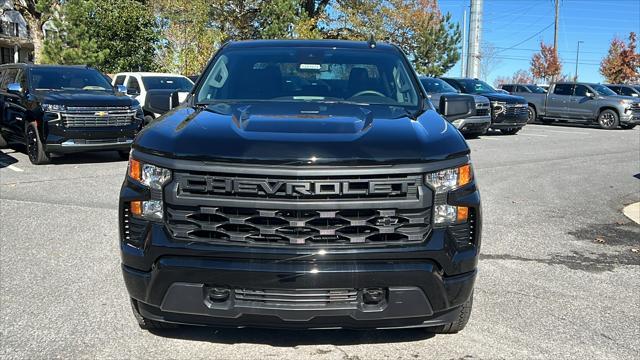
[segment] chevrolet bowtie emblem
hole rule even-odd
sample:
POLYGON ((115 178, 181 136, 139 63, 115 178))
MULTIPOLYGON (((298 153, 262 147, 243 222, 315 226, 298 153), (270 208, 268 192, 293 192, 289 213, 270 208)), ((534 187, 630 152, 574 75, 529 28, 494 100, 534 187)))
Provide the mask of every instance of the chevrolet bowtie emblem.
POLYGON ((97 111, 99 112, 95 112, 95 116, 100 117, 104 117, 108 115, 108 112, 104 111, 97 111))

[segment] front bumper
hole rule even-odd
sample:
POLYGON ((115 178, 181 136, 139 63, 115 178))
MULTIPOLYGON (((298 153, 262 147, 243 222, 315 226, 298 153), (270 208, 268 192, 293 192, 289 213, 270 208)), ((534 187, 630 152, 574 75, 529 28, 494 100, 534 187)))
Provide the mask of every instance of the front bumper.
POLYGON ((620 117, 620 123, 627 125, 635 125, 640 124, 640 110, 635 110, 631 111, 625 111, 620 117))
POLYGON ((139 310, 144 317, 167 322, 227 326, 314 328, 366 328, 436 326, 452 322, 458 314, 458 307, 468 299, 472 291, 476 274, 475 270, 458 276, 443 277, 434 263, 427 261, 391 262, 371 262, 287 263, 167 257, 159 260, 151 272, 141 272, 123 265, 125 283, 132 298, 136 300, 139 310), (237 300, 233 292, 225 302, 211 302, 208 297, 208 289, 213 285, 225 285, 233 288, 293 290, 343 288, 358 289, 357 304, 330 307, 326 306, 250 303, 237 300), (363 302, 362 289, 380 287, 388 290, 383 304, 368 305, 363 302))
POLYGON ((63 153, 71 153, 91 151, 112 150, 128 150, 141 127, 141 122, 140 120, 126 126, 101 127, 89 128, 66 128, 55 122, 49 123, 45 122, 41 131, 46 152, 63 153))
POLYGON ((461 133, 466 134, 484 134, 488 130, 491 125, 491 118, 488 114, 484 116, 473 116, 468 118, 457 120, 452 123, 456 126, 461 133))

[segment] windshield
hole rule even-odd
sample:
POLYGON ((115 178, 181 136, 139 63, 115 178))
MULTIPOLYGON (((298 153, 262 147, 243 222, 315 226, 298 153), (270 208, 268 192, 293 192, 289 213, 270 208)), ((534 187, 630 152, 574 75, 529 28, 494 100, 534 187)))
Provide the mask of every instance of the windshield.
POLYGON ((443 80, 432 78, 420 78, 420 80, 427 93, 457 93, 458 91, 446 82, 443 80))
POLYGON ((196 98, 199 103, 268 101, 325 102, 351 102, 361 105, 374 105, 397 106, 405 108, 417 108, 419 104, 418 90, 403 59, 398 53, 371 49, 304 48, 264 47, 262 48, 247 48, 223 50, 214 63, 203 76, 205 80, 199 89, 196 98))
POLYGON ((143 76, 142 80, 147 90, 164 89, 179 90, 177 91, 188 92, 192 90, 193 84, 188 78, 173 76, 174 77, 164 76, 143 76))
POLYGON ((599 84, 594 84, 590 86, 600 95, 603 96, 608 96, 617 95, 616 93, 607 87, 603 85, 599 84))
POLYGON ((457 81, 459 81, 462 85, 466 93, 476 94, 489 93, 495 93, 496 91, 495 89, 485 82, 480 80, 470 79, 461 79, 457 81))
POLYGON ((536 93, 542 94, 547 92, 544 89, 537 85, 526 85, 526 86, 531 92, 536 93))
POLYGON ((114 91, 107 78, 95 69, 87 68, 62 68, 34 67, 31 71, 31 80, 33 91, 42 91, 46 90, 61 91, 114 91))

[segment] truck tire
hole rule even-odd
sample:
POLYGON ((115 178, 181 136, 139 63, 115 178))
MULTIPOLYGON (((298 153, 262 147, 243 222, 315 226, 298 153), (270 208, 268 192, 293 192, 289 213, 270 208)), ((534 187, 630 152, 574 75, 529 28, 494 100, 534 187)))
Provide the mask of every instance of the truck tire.
POLYGON ((520 128, 507 128, 505 129, 500 129, 501 133, 505 135, 514 135, 520 131, 520 128))
POLYGON ((0 132, 0 149, 3 149, 7 147, 8 145, 8 144, 0 132))
POLYGON ((472 293, 467 301, 461 305, 460 313, 458 319, 451 323, 444 325, 436 327, 428 328, 428 331, 435 333, 442 334, 454 334, 464 329, 468 322, 471 314, 473 302, 473 291, 472 293))
POLYGON ((532 123, 536 121, 537 119, 537 114, 536 110, 532 105, 528 105, 528 116, 527 123, 532 123))
POLYGON ((619 124, 619 118, 617 113, 613 110, 609 109, 604 109, 606 110, 601 111, 598 117, 597 121, 601 128, 606 129, 616 129, 619 124))
POLYGON ((27 126, 25 130, 26 146, 27 154, 31 162, 35 165, 41 165, 50 163, 50 158, 49 154, 44 151, 44 146, 39 135, 36 124, 35 122, 30 122, 27 126))
POLYGON ((120 150, 119 149, 118 154, 121 160, 129 160, 130 151, 128 150, 120 150))
POLYGON ((132 310, 140 328, 146 330, 153 330, 172 329, 177 328, 179 325, 171 323, 167 323, 148 319, 142 316, 139 312, 137 305, 137 301, 131 298, 130 297, 130 301, 132 308, 132 310))

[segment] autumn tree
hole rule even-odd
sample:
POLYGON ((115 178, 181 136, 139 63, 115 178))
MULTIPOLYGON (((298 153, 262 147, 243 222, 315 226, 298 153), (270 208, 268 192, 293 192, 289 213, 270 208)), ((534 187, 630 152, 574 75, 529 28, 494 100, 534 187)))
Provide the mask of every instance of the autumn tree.
POLYGON ((535 79, 533 77, 531 73, 524 69, 520 69, 510 76, 497 77, 493 85, 498 86, 502 84, 530 84, 535 83, 535 79))
POLYGON ((553 46, 544 44, 541 40, 540 45, 540 52, 534 54, 531 60, 531 72, 534 77, 548 81, 561 73, 561 64, 555 51, 554 50, 553 46))
POLYGON ((607 56, 602 61, 600 65, 600 72, 605 78, 608 83, 626 83, 635 82, 640 79, 640 55, 636 50, 636 34, 632 31, 629 35, 629 41, 627 45, 620 39, 616 37, 611 42, 607 56))

